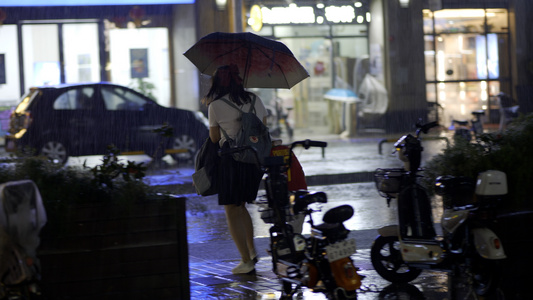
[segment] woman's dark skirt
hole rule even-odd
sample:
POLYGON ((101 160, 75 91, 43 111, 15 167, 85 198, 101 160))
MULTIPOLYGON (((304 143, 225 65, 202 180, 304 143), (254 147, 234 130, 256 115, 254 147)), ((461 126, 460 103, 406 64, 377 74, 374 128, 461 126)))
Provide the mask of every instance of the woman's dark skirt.
MULTIPOLYGON (((218 184, 219 191, 218 195, 219 205, 223 205, 234 204, 239 205, 244 202, 251 203, 256 199, 263 172, 254 164, 238 162, 233 159, 231 155, 226 155, 221 157, 220 164, 218 170, 219 177, 218 184)), ((222 148, 224 148, 228 147, 226 142, 222 148)))

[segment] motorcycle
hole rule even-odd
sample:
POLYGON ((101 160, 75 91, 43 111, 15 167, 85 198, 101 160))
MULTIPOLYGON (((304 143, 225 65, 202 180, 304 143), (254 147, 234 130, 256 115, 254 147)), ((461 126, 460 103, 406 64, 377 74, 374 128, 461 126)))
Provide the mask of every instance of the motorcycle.
MULTIPOLYGON (((266 198, 260 198, 255 202, 260 206, 259 210, 262 220, 268 224, 272 224, 269 230, 270 240, 268 251, 272 258, 272 269, 282 283, 282 290, 280 299, 290 299, 304 287, 311 289, 314 293, 322 293, 329 299, 357 299, 356 291, 360 288, 362 279, 350 256, 355 253, 356 249, 355 239, 347 239, 349 232, 342 223, 351 218, 354 212, 353 208, 348 205, 343 205, 330 209, 325 213, 321 224, 315 224, 312 217, 314 210, 308 206, 317 203, 327 203, 327 195, 323 192, 315 192, 304 190, 289 192, 287 185, 287 172, 291 163, 291 155, 287 159, 282 156, 272 156, 266 158, 262 167, 266 174, 264 181, 266 193, 266 198), (311 229, 311 235, 306 237, 295 230, 292 223, 302 214, 304 218, 308 216, 311 229)), ((302 146, 306 149, 313 147, 326 147, 328 143, 317 141, 306 140, 293 142, 290 147, 290 154, 295 146, 302 146)), ((235 148, 224 153, 231 153, 242 150, 235 148)))
POLYGON ((371 261, 377 273, 386 280, 395 283, 407 283, 418 277, 424 269, 442 270, 451 273, 448 277, 450 281, 457 275, 465 276, 473 291, 478 295, 490 295, 497 289, 500 264, 506 257, 503 246, 499 238, 490 228, 495 219, 495 214, 498 204, 507 193, 506 173, 494 170, 485 171, 479 174, 477 180, 456 176, 441 176, 437 178, 434 187, 436 194, 442 196, 444 209, 441 222, 442 236, 437 236, 433 223, 430 199, 426 190, 419 183, 422 146, 420 134, 438 125, 435 121, 424 125, 418 124, 415 136, 408 134, 399 139, 394 145, 399 157, 404 163, 404 168, 392 169, 378 169, 375 173, 376 186, 381 196, 385 197, 389 206, 392 199, 397 199, 398 225, 392 225, 380 228, 371 248, 371 261))
POLYGON ((40 265, 36 254, 37 248, 40 242, 39 233, 46 222, 46 215, 39 191, 34 182, 30 180, 5 182, 0 185, 0 299, 21 300, 35 299, 40 297, 39 283, 40 279, 40 265))

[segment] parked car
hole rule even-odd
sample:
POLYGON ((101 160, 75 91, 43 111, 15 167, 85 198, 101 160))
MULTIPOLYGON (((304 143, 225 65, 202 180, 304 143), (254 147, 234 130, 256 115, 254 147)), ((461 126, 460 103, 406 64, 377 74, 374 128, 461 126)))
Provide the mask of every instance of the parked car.
POLYGON ((32 87, 28 93, 23 96, 21 101, 11 115, 9 132, 6 136, 6 151, 11 152, 32 150, 36 155, 44 155, 56 163, 65 164, 69 156, 104 155, 108 146, 113 145, 119 149, 122 154, 146 154, 158 159, 169 153, 177 161, 191 160, 208 136, 208 122, 203 113, 180 109, 164 107, 147 97, 129 88, 109 83, 102 82, 87 84, 73 84, 54 86, 32 87), (173 128, 173 136, 169 139, 153 131, 166 125, 173 128), (163 151, 155 152, 162 141, 163 151))

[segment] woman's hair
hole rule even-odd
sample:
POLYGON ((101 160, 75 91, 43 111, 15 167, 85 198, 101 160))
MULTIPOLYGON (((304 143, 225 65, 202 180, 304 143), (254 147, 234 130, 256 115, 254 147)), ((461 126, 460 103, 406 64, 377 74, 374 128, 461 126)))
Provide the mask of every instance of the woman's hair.
POLYGON ((228 93, 231 101, 238 105, 250 102, 252 93, 245 91, 242 78, 240 77, 238 67, 235 65, 226 65, 218 68, 215 72, 211 79, 212 83, 210 90, 201 102, 207 105, 213 101, 221 98, 228 93))

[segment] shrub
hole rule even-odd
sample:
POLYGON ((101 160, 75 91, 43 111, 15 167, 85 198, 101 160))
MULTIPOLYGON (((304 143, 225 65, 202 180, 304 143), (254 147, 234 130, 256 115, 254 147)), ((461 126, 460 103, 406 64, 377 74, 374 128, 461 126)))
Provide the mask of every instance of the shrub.
POLYGON ((509 193, 503 205, 503 209, 516 210, 522 210, 533 209, 533 202, 529 200, 527 188, 532 181, 533 156, 529 151, 528 147, 533 144, 533 113, 517 119, 502 132, 484 134, 475 141, 470 143, 458 141, 448 146, 442 153, 435 156, 425 164, 425 178, 421 181, 431 192, 436 178, 442 175, 466 176, 476 178, 478 173, 488 170, 499 170, 506 173, 509 193))
POLYGON ((143 201, 153 192, 152 188, 143 182, 146 168, 143 164, 130 161, 124 163, 117 158, 118 150, 113 147, 108 147, 108 153, 102 158, 102 164, 89 168, 84 165, 82 169, 74 167, 61 167, 52 163, 45 158, 32 156, 18 159, 12 163, 2 165, 0 172, 0 183, 25 179, 33 180, 38 187, 45 204, 62 202, 66 204, 104 202, 116 201, 120 202, 143 201))

